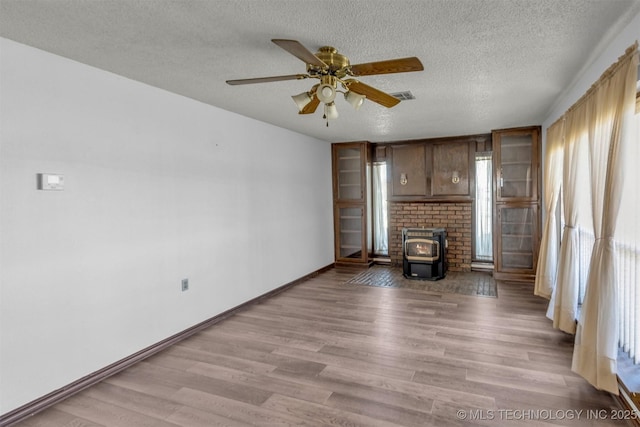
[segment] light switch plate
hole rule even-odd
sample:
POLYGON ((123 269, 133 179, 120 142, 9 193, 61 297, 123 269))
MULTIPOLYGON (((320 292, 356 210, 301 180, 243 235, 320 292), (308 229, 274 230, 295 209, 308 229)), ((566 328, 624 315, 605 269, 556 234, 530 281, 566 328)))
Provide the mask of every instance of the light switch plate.
POLYGON ((38 190, 55 190, 60 191, 64 189, 64 176, 59 174, 43 173, 39 173, 37 176, 38 190))

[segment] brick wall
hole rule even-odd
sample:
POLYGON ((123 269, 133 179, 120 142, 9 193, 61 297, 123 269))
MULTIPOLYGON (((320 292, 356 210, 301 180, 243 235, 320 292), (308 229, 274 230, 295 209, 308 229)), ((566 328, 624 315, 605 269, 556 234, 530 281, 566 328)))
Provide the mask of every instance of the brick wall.
POLYGON ((402 203, 389 202, 389 253, 392 265, 402 265, 402 229, 415 227, 436 228, 445 228, 448 242, 447 255, 449 271, 471 271, 472 247, 472 202, 438 203, 424 203, 420 202, 402 203))

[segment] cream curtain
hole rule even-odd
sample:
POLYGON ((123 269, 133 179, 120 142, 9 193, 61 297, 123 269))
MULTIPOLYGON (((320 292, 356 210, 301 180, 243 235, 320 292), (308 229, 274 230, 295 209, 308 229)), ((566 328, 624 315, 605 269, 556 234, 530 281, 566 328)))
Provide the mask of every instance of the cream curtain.
POLYGON ((590 162, 590 174, 592 213, 594 232, 596 238, 592 254, 584 301, 578 324, 572 364, 572 370, 581 375, 597 388, 617 394, 616 364, 618 349, 618 321, 614 237, 623 183, 623 163, 621 155, 625 141, 621 136, 624 132, 625 116, 629 117, 635 110, 635 99, 638 58, 637 43, 615 64, 609 69, 584 97, 577 109, 587 110, 590 162))
POLYGON ((492 191, 493 179, 492 156, 491 152, 477 152, 475 160, 476 176, 475 211, 475 257, 480 261, 493 261, 493 247, 492 236, 493 222, 492 218, 493 200, 492 191))
POLYGON ((567 114, 565 118, 564 129, 565 136, 563 150, 562 184, 563 192, 564 227, 562 236, 556 282, 546 316, 553 320, 553 326, 568 333, 574 334, 576 326, 575 321, 577 317, 579 285, 579 238, 578 225, 579 199, 582 195, 580 184, 584 178, 580 173, 579 162, 584 159, 585 139, 587 133, 583 131, 586 120, 586 108, 575 108, 571 114, 567 114))
POLYGON ((559 245, 559 235, 556 215, 557 205, 561 188, 562 180, 563 147, 564 131, 564 120, 559 120, 547 129, 547 133, 544 168, 545 168, 544 185, 545 219, 540 246, 534 291, 535 295, 550 299, 555 286, 558 261, 559 245))
POLYGON ((374 255, 388 255, 387 204, 387 187, 386 162, 373 163, 372 173, 373 211, 373 229, 374 255))
POLYGON ((622 156, 624 160, 625 182, 619 210, 615 236, 617 260, 617 277, 619 289, 619 333, 620 341, 619 346, 633 359, 635 363, 640 365, 640 221, 638 221, 638 212, 640 212, 640 194, 635 183, 640 182, 640 169, 638 165, 640 158, 640 111, 637 111, 631 122, 631 126, 627 127, 625 121, 625 129, 630 132, 622 137, 631 139, 631 143, 624 144, 625 151, 622 156))

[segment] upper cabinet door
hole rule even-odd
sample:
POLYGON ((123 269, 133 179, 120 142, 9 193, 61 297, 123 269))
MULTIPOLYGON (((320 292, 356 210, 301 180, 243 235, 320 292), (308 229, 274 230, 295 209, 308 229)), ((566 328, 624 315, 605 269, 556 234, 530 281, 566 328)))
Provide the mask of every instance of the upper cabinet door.
POLYGON ((470 176, 474 170, 474 163, 470 161, 471 155, 470 144, 465 141, 460 142, 450 142, 435 144, 433 146, 433 163, 432 192, 433 196, 441 196, 445 197, 454 196, 469 196, 471 183, 470 176))
POLYGON ((334 189, 334 200, 339 201, 363 202, 367 199, 365 193, 366 188, 365 184, 366 180, 366 167, 368 159, 367 152, 369 145, 365 143, 344 143, 340 144, 333 144, 334 189))
POLYGON ((418 197, 423 198, 429 195, 428 190, 430 183, 428 176, 426 146, 423 142, 418 144, 391 145, 391 170, 390 189, 391 197, 397 199, 401 200, 408 197, 418 197))
POLYGON ((529 127, 494 131, 493 138, 496 180, 496 201, 500 202, 511 201, 538 201, 539 138, 540 134, 540 127, 529 127))

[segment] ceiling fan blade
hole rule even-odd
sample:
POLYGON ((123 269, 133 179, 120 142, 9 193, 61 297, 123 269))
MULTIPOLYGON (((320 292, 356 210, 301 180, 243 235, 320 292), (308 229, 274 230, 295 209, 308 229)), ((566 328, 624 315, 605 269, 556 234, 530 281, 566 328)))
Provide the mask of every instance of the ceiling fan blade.
POLYGON ((353 75, 358 76, 397 73, 420 71, 424 70, 423 65, 417 57, 410 57, 408 58, 404 58, 382 61, 366 63, 351 65, 350 69, 353 75))
POLYGON ((328 67, 328 65, 323 62, 310 51, 299 42, 295 40, 279 39, 272 39, 272 42, 303 61, 308 64, 309 64, 321 67, 328 67))
POLYGON ((398 104, 400 100, 384 92, 358 81, 353 79, 345 80, 345 84, 349 90, 364 96, 369 100, 377 103, 388 108, 390 108, 398 104))
POLYGON ((319 104, 320 104, 320 100, 314 95, 312 99, 299 113, 300 114, 311 114, 315 112, 319 104))
POLYGON ((227 80, 226 83, 230 85, 240 85, 249 84, 270 82, 290 80, 298 80, 308 78, 309 76, 305 74, 294 74, 292 75, 287 75, 275 76, 259 78, 239 79, 235 80, 227 80))

